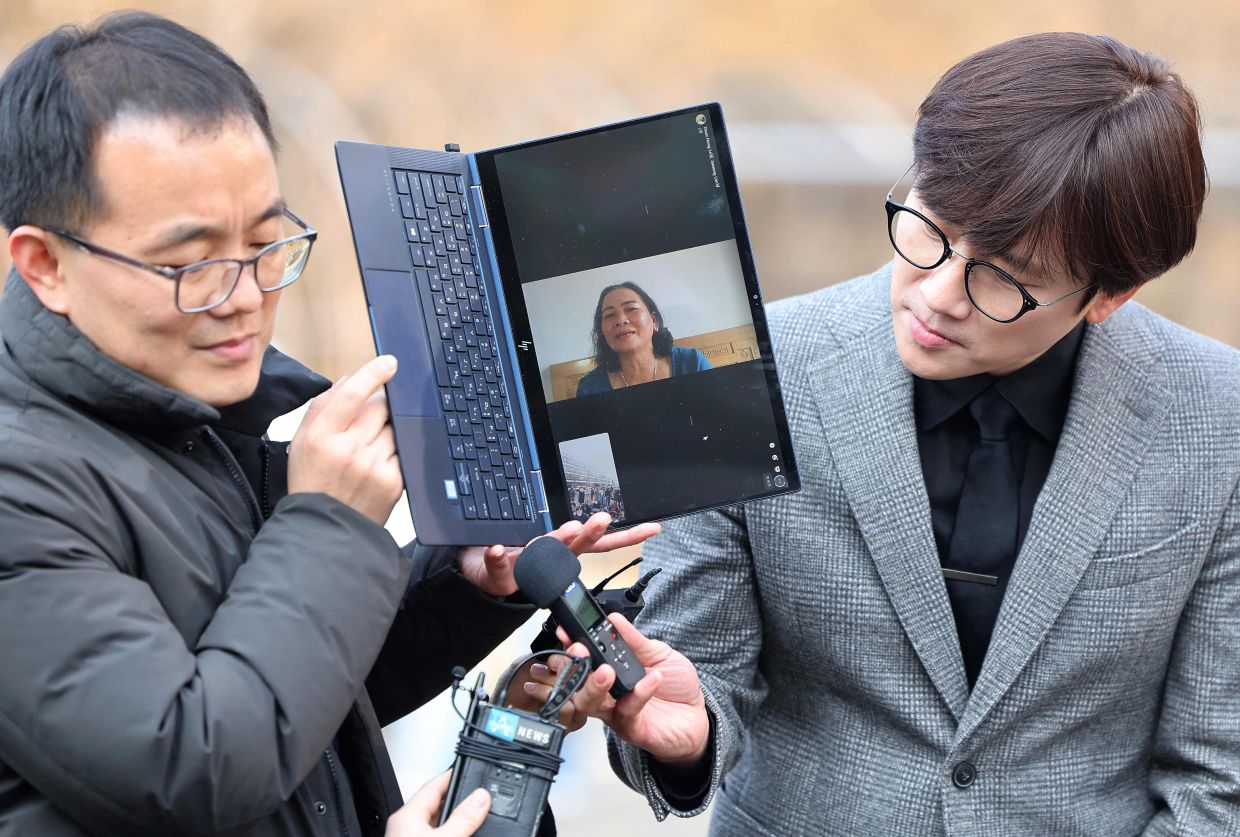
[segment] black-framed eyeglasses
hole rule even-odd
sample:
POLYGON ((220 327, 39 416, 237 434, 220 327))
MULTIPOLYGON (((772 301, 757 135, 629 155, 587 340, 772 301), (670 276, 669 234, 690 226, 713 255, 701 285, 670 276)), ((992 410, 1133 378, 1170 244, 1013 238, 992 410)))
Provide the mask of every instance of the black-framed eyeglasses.
POLYGON ((935 268, 954 256, 965 260, 964 280, 966 292, 973 306, 986 317, 1001 323, 1009 323, 1040 307, 1047 307, 1091 288, 1092 284, 1081 287, 1050 301, 1040 302, 1012 275, 992 263, 966 256, 955 249, 945 234, 923 214, 912 208, 891 200, 897 186, 913 169, 911 165, 887 193, 885 206, 888 219, 889 238, 897 254, 916 267, 926 270, 935 268))
POLYGON ((174 282, 175 305, 182 313, 191 314, 209 310, 224 303, 234 291, 246 267, 252 267, 255 280, 260 290, 266 293, 277 291, 295 282, 304 270, 318 232, 286 207, 283 216, 302 229, 301 233, 284 238, 267 245, 248 259, 210 259, 175 268, 156 265, 129 257, 95 244, 65 230, 48 228, 48 231, 76 245, 88 253, 150 272, 174 282))

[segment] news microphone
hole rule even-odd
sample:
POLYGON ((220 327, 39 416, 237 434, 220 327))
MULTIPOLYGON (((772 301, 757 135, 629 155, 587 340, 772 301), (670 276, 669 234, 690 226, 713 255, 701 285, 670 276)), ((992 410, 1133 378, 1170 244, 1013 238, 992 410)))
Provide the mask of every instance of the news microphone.
MULTIPOLYGON (((630 562, 594 586, 589 592, 607 615, 620 613, 633 624, 645 606, 644 592, 653 578, 661 572, 661 568, 654 569, 641 576, 635 584, 627 588, 606 588, 606 584, 641 561, 640 557, 630 562)), ((549 614, 540 631, 531 643, 531 651, 540 651, 560 648, 561 645, 556 635, 557 619, 549 614)))
POLYGON ((580 560, 556 538, 545 536, 533 540, 520 555, 514 566, 514 575, 521 593, 532 603, 539 607, 547 607, 572 640, 581 642, 588 648, 594 668, 607 663, 615 670, 616 678, 610 690, 611 696, 619 698, 632 691, 645 672, 597 602, 580 581, 580 560))

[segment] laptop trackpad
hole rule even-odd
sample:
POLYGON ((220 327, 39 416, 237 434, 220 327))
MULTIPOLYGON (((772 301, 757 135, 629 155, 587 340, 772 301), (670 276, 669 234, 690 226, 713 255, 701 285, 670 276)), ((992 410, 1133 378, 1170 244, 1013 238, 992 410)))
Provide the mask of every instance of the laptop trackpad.
POLYGON ((386 388, 393 415, 431 417, 440 415, 427 333, 418 295, 411 273, 379 270, 364 270, 364 279, 378 352, 395 355, 399 363, 398 373, 386 388))

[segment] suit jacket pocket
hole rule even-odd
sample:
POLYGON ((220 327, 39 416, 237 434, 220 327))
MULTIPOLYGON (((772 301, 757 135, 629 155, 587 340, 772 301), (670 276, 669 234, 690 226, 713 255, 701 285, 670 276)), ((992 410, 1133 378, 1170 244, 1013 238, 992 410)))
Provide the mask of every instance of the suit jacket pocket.
POLYGON ((1199 522, 1190 522, 1173 533, 1146 547, 1116 556, 1106 555, 1096 556, 1092 559, 1078 585, 1078 590, 1106 589, 1135 584, 1162 576, 1195 560, 1202 546, 1194 535, 1200 528, 1199 522))
POLYGON ((760 823, 731 798, 725 786, 717 791, 714 803, 714 810, 711 816, 711 834, 720 837, 730 837, 742 835, 746 837, 766 837, 772 833, 769 829, 760 823))

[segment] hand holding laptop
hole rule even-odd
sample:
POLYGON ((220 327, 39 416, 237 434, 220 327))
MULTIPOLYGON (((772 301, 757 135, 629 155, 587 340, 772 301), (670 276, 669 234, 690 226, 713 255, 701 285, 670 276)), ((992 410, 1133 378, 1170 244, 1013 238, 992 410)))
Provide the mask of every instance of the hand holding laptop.
MULTIPOLYGON (((611 519, 608 514, 601 512, 592 516, 585 522, 569 521, 550 533, 577 555, 594 552, 603 552, 639 544, 661 532, 661 524, 650 522, 607 534, 611 519)), ((510 595, 518 590, 513 574, 513 565, 524 548, 494 545, 486 548, 478 547, 462 548, 457 556, 461 573, 486 593, 496 596, 510 595)))
POLYGON ((327 494, 380 524, 385 523, 404 489, 383 387, 397 371, 397 360, 391 356, 380 356, 363 365, 352 377, 346 376, 312 401, 304 419, 290 444, 288 472, 289 493, 318 492, 327 494))

